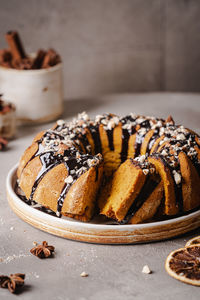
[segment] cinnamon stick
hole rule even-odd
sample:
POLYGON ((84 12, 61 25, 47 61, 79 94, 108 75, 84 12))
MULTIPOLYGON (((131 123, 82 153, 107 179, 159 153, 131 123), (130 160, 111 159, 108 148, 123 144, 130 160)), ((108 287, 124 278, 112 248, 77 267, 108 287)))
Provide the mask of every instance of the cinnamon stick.
POLYGON ((32 68, 35 69, 40 69, 43 63, 46 53, 47 52, 41 49, 39 50, 38 50, 37 54, 34 60, 32 68))
POLYGON ((26 54, 20 38, 18 33, 15 31, 8 31, 5 36, 6 39, 8 44, 10 47, 12 55, 14 60, 20 60, 26 58, 26 54))
POLYGON ((61 62, 61 58, 60 57, 56 52, 54 49, 49 49, 46 54, 44 58, 43 65, 42 63, 42 68, 48 68, 53 66, 61 62))

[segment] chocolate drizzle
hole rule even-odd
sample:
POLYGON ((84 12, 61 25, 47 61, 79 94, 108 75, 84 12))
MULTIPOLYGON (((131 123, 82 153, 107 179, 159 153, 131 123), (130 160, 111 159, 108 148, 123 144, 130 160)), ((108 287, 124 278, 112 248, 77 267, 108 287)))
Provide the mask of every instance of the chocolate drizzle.
POLYGON ((60 133, 54 130, 49 130, 45 132, 44 137, 45 138, 51 139, 55 139, 64 140, 64 136, 60 133))
POLYGON ((127 129, 122 129, 122 148, 120 156, 121 154, 121 160, 122 164, 127 158, 128 150, 128 144, 130 135, 127 129))
POLYGON ((82 157, 78 160, 74 158, 73 157, 66 161, 64 163, 68 171, 68 175, 69 173, 72 179, 71 180, 71 181, 65 183, 65 184, 59 197, 57 201, 57 215, 60 215, 64 201, 68 191, 72 185, 84 172, 74 172, 72 173, 71 171, 76 169, 79 170, 84 166, 87 166, 86 170, 88 170, 87 161, 89 157, 92 158, 92 156, 90 156, 86 154, 87 155, 82 155, 82 157))
POLYGON ((140 154, 141 147, 144 140, 146 134, 151 128, 150 120, 148 119, 145 120, 139 123, 140 128, 139 129, 136 134, 135 147, 135 157, 139 156, 140 154))
POLYGON ((32 189, 29 200, 32 201, 33 199, 33 197, 38 185, 45 175, 46 174, 53 168, 64 161, 62 159, 59 155, 55 157, 53 152, 45 152, 47 153, 42 153, 40 156, 40 160, 42 164, 42 167, 36 179, 32 188, 32 189))
POLYGON ((86 147, 90 146, 89 142, 87 138, 86 134, 81 135, 83 136, 79 136, 79 139, 83 146, 86 152, 89 152, 88 148, 86 147))
POLYGON ((113 131, 115 130, 111 129, 113 130, 108 130, 106 131, 107 133, 109 143, 109 147, 111 151, 114 151, 114 146, 113 135, 113 131))
POLYGON ((193 164, 199 176, 200 176, 200 163, 199 165, 198 161, 193 161, 193 164))
POLYGON ((99 126, 90 125, 89 128, 91 134, 94 142, 95 150, 95 154, 101 153, 102 151, 101 141, 100 139, 99 126))
MULTIPOLYGON (((57 201, 57 215, 60 216, 61 214, 60 215, 62 208, 63 204, 67 193, 72 184, 77 180, 77 175, 76 175, 72 177, 72 182, 68 183, 65 183, 65 184, 57 201)), ((72 170, 74 167, 75 163, 74 159, 71 159, 65 163, 65 165, 68 171, 68 174, 70 174, 70 169, 72 170)))
POLYGON ((150 140, 149 141, 147 149, 147 153, 151 153, 150 152, 154 144, 157 139, 158 137, 159 139, 159 128, 156 128, 154 131, 154 132, 150 140))
POLYGON ((99 175, 99 171, 97 167, 96 168, 96 175, 95 180, 97 183, 99 175))
POLYGON ((122 130, 122 148, 120 155, 122 164, 127 158, 128 152, 128 150, 129 140, 130 136, 134 134, 136 131, 135 127, 136 125, 136 118, 131 115, 128 115, 128 116, 121 118, 122 130))

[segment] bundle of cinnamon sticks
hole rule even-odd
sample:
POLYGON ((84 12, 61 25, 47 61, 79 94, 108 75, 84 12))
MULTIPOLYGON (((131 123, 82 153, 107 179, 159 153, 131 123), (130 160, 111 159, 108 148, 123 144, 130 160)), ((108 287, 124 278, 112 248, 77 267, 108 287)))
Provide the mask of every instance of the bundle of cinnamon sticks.
POLYGON ((35 57, 30 57, 32 56, 27 55, 25 51, 19 35, 17 31, 8 31, 5 35, 6 40, 9 46, 9 49, 1 49, 0 52, 0 65, 7 68, 11 68, 23 70, 38 69, 48 68, 56 65, 57 64, 61 62, 61 59, 59 54, 53 49, 49 49, 46 51, 42 49, 39 49, 35 57))

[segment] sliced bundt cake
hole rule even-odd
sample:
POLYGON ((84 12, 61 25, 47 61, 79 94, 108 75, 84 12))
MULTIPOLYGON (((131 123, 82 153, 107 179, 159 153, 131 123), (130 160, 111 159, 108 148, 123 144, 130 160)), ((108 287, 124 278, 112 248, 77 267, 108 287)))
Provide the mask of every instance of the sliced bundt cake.
POLYGON ((156 215, 175 215, 196 209, 200 206, 200 140, 198 135, 192 131, 180 125, 176 125, 170 116, 166 120, 152 117, 136 116, 131 113, 125 117, 121 117, 111 114, 98 115, 94 120, 90 119, 86 113, 81 113, 69 123, 59 120, 52 129, 39 133, 35 138, 32 144, 25 152, 21 159, 18 169, 19 184, 28 199, 48 207, 60 215, 65 215, 86 221, 92 218, 99 188, 101 187, 98 198, 100 213, 117 220, 121 223, 138 223, 150 220, 156 215))

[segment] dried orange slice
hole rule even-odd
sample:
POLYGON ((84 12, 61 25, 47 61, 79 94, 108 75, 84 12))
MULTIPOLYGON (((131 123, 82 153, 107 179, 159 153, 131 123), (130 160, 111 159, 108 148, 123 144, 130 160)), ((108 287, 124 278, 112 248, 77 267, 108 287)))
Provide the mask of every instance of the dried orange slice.
POLYGON ((200 286, 200 245, 198 244, 176 250, 170 253, 167 258, 165 264, 165 268, 169 275, 177 279, 186 283, 198 286, 200 286))
POLYGON ((193 245, 200 244, 200 236, 196 236, 198 237, 195 237, 191 239, 186 243, 185 247, 187 247, 193 245))

